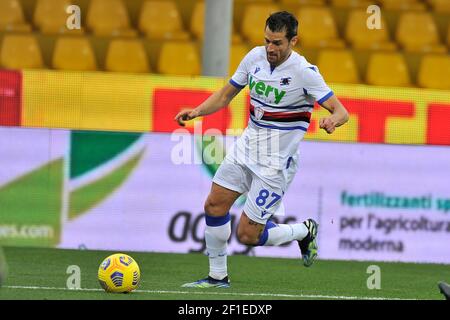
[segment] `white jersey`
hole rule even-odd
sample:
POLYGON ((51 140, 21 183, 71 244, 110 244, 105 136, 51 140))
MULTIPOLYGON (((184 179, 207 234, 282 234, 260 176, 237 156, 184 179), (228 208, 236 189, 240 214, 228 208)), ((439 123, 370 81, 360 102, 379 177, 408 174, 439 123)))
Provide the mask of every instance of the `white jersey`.
POLYGON ((296 157, 299 143, 308 129, 313 108, 315 101, 321 104, 334 94, 326 84, 317 67, 309 63, 304 57, 293 51, 286 61, 272 69, 267 59, 265 46, 254 47, 244 58, 235 73, 230 80, 231 85, 241 89, 248 85, 250 90, 250 117, 248 126, 235 145, 228 157, 247 164, 251 163, 259 166, 268 167, 280 170, 289 166, 290 158, 296 157))

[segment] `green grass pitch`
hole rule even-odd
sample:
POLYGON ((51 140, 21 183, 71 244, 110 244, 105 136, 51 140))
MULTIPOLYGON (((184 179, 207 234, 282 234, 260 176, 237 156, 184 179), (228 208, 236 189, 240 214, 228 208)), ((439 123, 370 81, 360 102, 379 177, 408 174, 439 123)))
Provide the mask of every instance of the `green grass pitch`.
POLYGON ((172 300, 195 299, 233 300, 242 299, 248 300, 313 299, 443 299, 437 288, 438 281, 450 281, 450 265, 341 261, 319 260, 310 268, 302 267, 300 260, 234 256, 228 258, 230 276, 232 287, 228 289, 192 289, 180 288, 181 284, 199 279, 207 274, 208 266, 207 258, 200 254, 175 254, 128 252, 139 264, 141 271, 141 283, 138 290, 129 294, 113 294, 103 292, 97 280, 97 269, 102 260, 113 252, 99 251, 6 247, 4 251, 9 268, 9 274, 0 292, 0 299, 149 299, 153 300, 168 299, 172 300), (81 270, 81 290, 66 290, 66 283, 69 276, 66 272, 69 265, 78 265, 81 270), (369 276, 366 269, 371 265, 378 265, 381 270, 381 289, 367 289, 367 280, 369 276))

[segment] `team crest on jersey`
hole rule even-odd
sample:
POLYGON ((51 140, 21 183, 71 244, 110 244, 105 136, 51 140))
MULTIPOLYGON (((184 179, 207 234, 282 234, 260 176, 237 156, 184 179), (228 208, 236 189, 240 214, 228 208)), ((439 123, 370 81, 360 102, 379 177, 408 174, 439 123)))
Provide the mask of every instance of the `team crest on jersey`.
POLYGON ((254 114, 256 119, 259 120, 263 117, 264 113, 264 110, 263 109, 259 107, 255 107, 254 110, 254 114))
POLYGON ((291 77, 284 77, 286 78, 281 78, 280 83, 281 86, 285 86, 290 84, 291 80, 291 77))

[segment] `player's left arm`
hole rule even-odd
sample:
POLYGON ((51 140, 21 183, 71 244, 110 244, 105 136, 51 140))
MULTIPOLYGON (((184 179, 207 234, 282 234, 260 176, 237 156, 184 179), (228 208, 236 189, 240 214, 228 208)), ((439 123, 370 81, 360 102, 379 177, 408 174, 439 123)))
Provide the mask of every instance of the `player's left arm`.
POLYGON ((346 123, 349 119, 348 111, 346 109, 336 96, 334 94, 320 105, 328 110, 331 114, 330 116, 323 118, 319 119, 319 127, 325 130, 329 134, 335 131, 335 128, 340 126, 346 123))

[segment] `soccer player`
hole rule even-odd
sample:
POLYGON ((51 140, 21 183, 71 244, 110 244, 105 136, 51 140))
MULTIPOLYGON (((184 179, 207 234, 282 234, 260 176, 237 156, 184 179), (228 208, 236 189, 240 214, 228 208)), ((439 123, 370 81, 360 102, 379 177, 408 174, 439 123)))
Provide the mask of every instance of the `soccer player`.
POLYGON ((329 134, 348 121, 348 112, 326 84, 317 67, 307 62, 305 58, 292 50, 298 39, 297 33, 298 21, 292 14, 284 11, 272 14, 267 19, 264 32, 265 46, 254 47, 244 58, 235 73, 224 87, 210 96, 195 109, 183 110, 176 115, 175 120, 184 127, 184 121, 211 114, 227 106, 234 97, 248 84, 251 99, 249 124, 226 156, 214 177, 211 190, 204 207, 206 224, 205 239, 210 269, 208 277, 191 283, 185 283, 183 287, 216 288, 225 288, 230 286, 227 269, 227 244, 231 231, 229 210, 237 198, 243 193, 247 193, 247 198, 238 226, 238 239, 243 244, 257 246, 272 246, 279 245, 292 241, 298 241, 304 265, 308 267, 312 265, 318 250, 316 240, 318 225, 313 219, 294 224, 275 224, 268 219, 282 207, 281 201, 297 170, 298 162, 298 146, 309 126, 313 106, 316 101, 332 114, 319 120, 319 127, 329 134))

